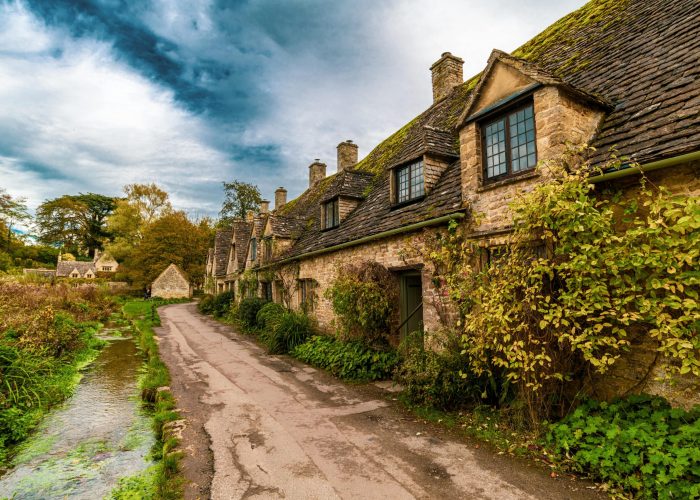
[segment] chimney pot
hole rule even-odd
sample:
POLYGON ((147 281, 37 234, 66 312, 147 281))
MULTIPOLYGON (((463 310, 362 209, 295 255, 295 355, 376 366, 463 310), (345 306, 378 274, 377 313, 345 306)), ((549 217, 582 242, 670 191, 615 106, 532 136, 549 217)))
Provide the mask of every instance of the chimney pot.
POLYGON ((269 211, 269 203, 271 203, 267 200, 262 200, 260 204, 260 213, 263 214, 267 214, 269 211))
POLYGON ((317 158, 309 167, 309 189, 315 185, 319 182, 326 177, 326 164, 321 162, 317 158))
POLYGON ((279 187, 275 192, 275 210, 279 209, 285 205, 286 203, 287 190, 283 187, 279 187))
POLYGON ((463 68, 464 60, 451 54, 450 52, 444 52, 439 60, 434 63, 430 68, 432 75, 433 102, 437 102, 449 94, 452 89, 463 82, 463 68))
POLYGON ((337 145, 337 172, 341 172, 356 165, 358 161, 358 146, 351 140, 347 140, 337 145))

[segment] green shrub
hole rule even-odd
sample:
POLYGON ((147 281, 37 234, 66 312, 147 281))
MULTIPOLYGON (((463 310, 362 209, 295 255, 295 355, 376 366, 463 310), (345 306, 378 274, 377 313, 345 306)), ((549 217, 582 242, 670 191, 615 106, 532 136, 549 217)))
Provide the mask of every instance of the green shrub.
POLYGON ((209 294, 202 296, 197 306, 200 313, 205 314, 212 314, 213 310, 214 296, 209 294))
POLYGON ((214 317, 220 318, 226 315, 229 311, 232 305, 234 297, 233 291, 225 291, 214 296, 211 308, 214 317))
POLYGON ((504 381, 497 381, 487 375, 477 376, 465 371, 468 366, 468 358, 463 354, 458 333, 446 330, 430 334, 430 348, 424 348, 422 333, 415 333, 406 338, 400 348, 402 356, 401 362, 395 373, 395 380, 404 387, 404 394, 412 403, 447 410, 455 409, 471 403, 499 403, 509 395, 496 393, 499 389, 508 386, 504 381))
POLYGON ((257 325, 257 315, 260 309, 268 302, 261 298, 254 297, 252 298, 246 298, 242 300, 238 306, 238 319, 244 328, 255 328, 257 325))
POLYGON ((302 313, 293 311, 284 311, 282 314, 272 317, 267 329, 261 333, 261 339, 268 349, 269 353, 278 354, 288 353, 301 344, 312 334, 312 323, 309 317, 302 313))
POLYGON ((621 487, 637 496, 645 498, 698 498, 700 494, 700 407, 696 406, 693 410, 672 409, 667 401, 662 398, 645 395, 635 395, 609 403, 588 400, 560 422, 551 426, 546 438, 549 445, 555 453, 561 457, 570 458, 575 469, 621 487))
POLYGON ((350 264, 340 267, 335 279, 325 293, 326 298, 330 300, 333 309, 344 336, 363 341, 368 345, 378 344, 383 345, 388 345, 387 337, 391 329, 392 315, 395 311, 395 306, 398 302, 398 285, 392 286, 395 278, 388 270, 378 263, 366 261, 359 264, 350 264))
POLYGON ((268 302, 260 308, 256 316, 256 324, 260 329, 271 328, 273 321, 278 317, 285 312, 285 308, 280 304, 273 302, 268 302))
POLYGON ((365 381, 386 379, 390 377, 398 362, 398 354, 393 351, 379 351, 369 348, 359 341, 346 342, 323 336, 314 336, 291 351, 292 356, 310 364, 327 370, 340 378, 348 380, 358 380, 365 381))

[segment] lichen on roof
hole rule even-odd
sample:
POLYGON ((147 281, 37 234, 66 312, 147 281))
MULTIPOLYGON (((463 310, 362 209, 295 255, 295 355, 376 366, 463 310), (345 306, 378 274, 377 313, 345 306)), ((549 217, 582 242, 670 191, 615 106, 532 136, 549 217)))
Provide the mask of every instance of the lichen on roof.
MULTIPOLYGON (((617 20, 618 16, 623 16, 629 0, 591 0, 587 4, 558 20, 542 32, 511 53, 513 56, 530 61, 538 61, 554 47, 575 47, 586 40, 594 32, 601 33, 617 20)), ((581 54, 577 51, 573 51, 571 57, 563 63, 556 73, 558 77, 572 67, 582 64, 578 59, 581 54)))

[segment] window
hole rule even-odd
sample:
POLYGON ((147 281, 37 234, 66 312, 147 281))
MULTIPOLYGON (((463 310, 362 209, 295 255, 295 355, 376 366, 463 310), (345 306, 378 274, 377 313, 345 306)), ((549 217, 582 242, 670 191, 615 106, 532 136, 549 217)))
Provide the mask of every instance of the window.
POLYGON ((71 277, 76 278, 80 277, 78 276, 80 275, 76 272, 75 272, 71 274, 71 277))
POLYGON ((272 259, 272 239, 268 237, 267 237, 263 239, 263 261, 267 263, 268 262, 272 259))
POLYGON ((102 269, 104 271, 110 271, 112 270, 112 266, 103 266, 102 269))
POLYGON ((394 174, 395 178, 396 202, 398 204, 404 203, 421 197, 425 195, 424 184, 423 161, 421 160, 414 163, 396 169, 394 174))
POLYGON ((339 216, 339 201, 337 198, 324 204, 324 221, 323 228, 328 229, 336 227, 340 225, 339 216))
POLYGON ((251 247, 250 251, 251 253, 251 260, 253 261, 257 260, 257 242, 256 238, 252 238, 250 243, 251 247))
POLYGON ((536 156, 535 131, 533 106, 531 103, 526 106, 510 112, 482 125, 483 138, 485 178, 488 180, 514 174, 535 167, 537 161, 536 156))
POLYGON ((263 298, 267 301, 272 301, 272 283, 270 282, 262 282, 262 286, 263 298))
POLYGON ((299 303, 300 307, 303 312, 308 313, 313 312, 314 300, 314 280, 310 279, 303 279, 298 281, 299 299, 299 303))

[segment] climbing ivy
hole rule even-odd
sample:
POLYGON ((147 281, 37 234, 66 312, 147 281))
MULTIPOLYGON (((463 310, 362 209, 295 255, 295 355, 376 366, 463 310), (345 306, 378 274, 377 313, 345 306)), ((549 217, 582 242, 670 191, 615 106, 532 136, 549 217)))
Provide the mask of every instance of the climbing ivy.
POLYGON ((511 203, 513 230, 504 253, 484 264, 483 249, 466 237, 472 229, 455 224, 430 247, 429 256, 441 272, 439 279, 461 311, 462 342, 472 371, 479 373, 503 370, 510 382, 517 384, 533 423, 557 410, 563 415, 578 392, 594 373, 604 374, 629 347, 631 336, 637 332, 656 340, 660 353, 675 360, 671 367, 676 373, 700 375, 700 303, 698 299, 700 276, 697 265, 700 254, 700 204, 697 197, 673 195, 642 176, 638 186, 624 197, 617 193, 595 193, 595 186, 587 181, 591 168, 580 151, 571 151, 540 167, 549 180, 511 203))

